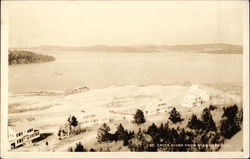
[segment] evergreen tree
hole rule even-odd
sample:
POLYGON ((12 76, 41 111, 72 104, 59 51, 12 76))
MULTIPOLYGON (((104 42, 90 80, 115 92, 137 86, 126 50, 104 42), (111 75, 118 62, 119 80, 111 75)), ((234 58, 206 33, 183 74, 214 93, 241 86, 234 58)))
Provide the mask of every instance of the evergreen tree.
POLYGON ((233 123, 234 121, 235 123, 235 119, 238 112, 238 108, 237 105, 232 105, 234 106, 226 107, 228 108, 223 107, 223 112, 224 110, 222 117, 226 117, 230 120, 229 121, 233 123))
POLYGON ((187 126, 188 127, 191 129, 201 129, 202 127, 202 123, 197 117, 194 113, 191 118, 190 118, 188 123, 187 126))
POLYGON ((61 127, 58 132, 59 141, 60 139, 61 141, 62 132, 61 127))
POLYGON ((169 126, 169 120, 164 126, 163 128, 165 129, 162 131, 163 139, 163 143, 172 143, 170 142, 171 134, 171 130, 169 126))
POLYGON ((117 138, 117 140, 123 140, 124 139, 126 134, 124 133, 126 133, 124 129, 124 128, 121 123, 118 125, 116 132, 115 133, 115 134, 117 138))
POLYGON ((230 138, 237 132, 241 129, 240 126, 240 125, 242 121, 242 112, 238 112, 238 107, 237 105, 233 105, 226 108, 224 106, 223 111, 224 111, 222 117, 224 118, 221 120, 221 124, 220 129, 222 135, 226 138, 230 138))
POLYGON ((210 110, 207 108, 205 108, 202 113, 201 117, 203 126, 203 129, 209 131, 216 131, 216 126, 211 114, 210 110))
POLYGON ((151 142, 151 138, 150 136, 143 133, 139 127, 139 130, 137 134, 136 134, 134 138, 133 138, 129 141, 128 148, 132 151, 140 152, 143 151, 155 151, 157 150, 153 149, 155 147, 151 147, 150 144, 152 141, 151 142))
POLYGON ((119 124, 115 133, 116 139, 119 140, 123 140, 123 143, 125 147, 128 143, 129 138, 129 134, 127 130, 125 130, 123 126, 121 125, 123 124, 119 124))
POLYGON ((164 139, 166 135, 168 132, 166 131, 164 126, 163 123, 161 123, 158 129, 159 139, 159 143, 163 143, 164 141, 164 139))
POLYGON ((147 131, 147 135, 148 134, 151 136, 155 136, 157 132, 158 129, 156 125, 154 124, 156 123, 152 123, 152 125, 148 127, 147 131))
POLYGON ((83 144, 82 146, 81 142, 77 143, 76 142, 76 146, 74 152, 85 152, 86 150, 85 148, 84 150, 83 144))
POLYGON ((73 115, 71 118, 71 115, 68 119, 68 122, 70 126, 76 127, 78 124, 77 118, 73 115))
POLYGON ((234 122, 233 124, 232 121, 226 117, 222 119, 220 125, 220 131, 223 137, 224 136, 226 138, 230 138, 236 133, 240 130, 240 127, 237 123, 237 126, 234 122))
POLYGON ((184 120, 181 118, 181 114, 177 111, 175 107, 169 112, 170 117, 169 115, 169 119, 174 123, 180 122, 184 120))
POLYGON ((98 129, 97 140, 99 143, 106 142, 110 141, 111 137, 110 131, 110 127, 105 123, 98 129))
POLYGON ((156 123, 152 123, 152 125, 148 127, 147 132, 147 134, 151 136, 153 140, 153 142, 157 144, 158 134, 158 129, 156 125, 154 124, 156 123))
POLYGON ((138 125, 142 124, 146 122, 146 120, 144 116, 144 113, 141 111, 143 110, 137 109, 136 114, 134 116, 134 123, 136 123, 138 125))
POLYGON ((76 133, 76 127, 78 124, 77 118, 74 116, 69 116, 67 120, 67 122, 65 126, 66 129, 68 134, 68 137, 71 135, 76 133))

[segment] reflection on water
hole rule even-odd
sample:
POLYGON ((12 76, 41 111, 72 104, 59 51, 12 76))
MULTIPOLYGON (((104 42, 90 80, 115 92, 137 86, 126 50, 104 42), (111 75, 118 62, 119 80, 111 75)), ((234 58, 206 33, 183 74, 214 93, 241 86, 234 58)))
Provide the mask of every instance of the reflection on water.
POLYGON ((9 92, 16 92, 34 90, 64 90, 77 87, 84 86, 91 88, 101 88, 115 85, 138 84, 164 84, 189 81, 193 83, 221 83, 242 82, 242 55, 234 54, 236 55, 210 54, 184 53, 101 53, 61 52, 47 52, 40 52, 44 54, 53 55, 56 59, 56 61, 47 63, 20 65, 9 66, 9 92))

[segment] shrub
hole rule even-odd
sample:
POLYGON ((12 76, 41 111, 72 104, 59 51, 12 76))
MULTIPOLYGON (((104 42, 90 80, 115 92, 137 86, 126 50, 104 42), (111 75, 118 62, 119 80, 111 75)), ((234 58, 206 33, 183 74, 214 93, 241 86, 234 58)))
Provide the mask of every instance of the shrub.
POLYGON ((137 109, 136 114, 134 116, 134 123, 136 123, 138 125, 142 124, 146 122, 146 119, 145 119, 143 111, 139 109, 137 109))
POLYGON ((96 152, 97 151, 93 148, 92 148, 88 151, 92 152, 96 152))
POLYGON ((181 122, 184 120, 181 118, 181 114, 177 111, 175 107, 169 112, 170 117, 169 115, 169 119, 174 123, 181 122))
POLYGON ((104 143, 99 143, 95 144, 94 150, 100 152, 98 151, 107 152, 112 152, 123 151, 127 151, 129 150, 127 146, 126 148, 123 144, 123 141, 114 141, 110 142, 104 143))

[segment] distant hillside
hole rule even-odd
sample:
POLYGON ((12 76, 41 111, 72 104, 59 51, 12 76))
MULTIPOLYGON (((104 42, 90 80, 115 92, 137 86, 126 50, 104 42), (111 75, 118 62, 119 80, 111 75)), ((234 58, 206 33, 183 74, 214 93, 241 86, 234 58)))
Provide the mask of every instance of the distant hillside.
POLYGON ((243 52, 243 48, 241 45, 237 45, 225 44, 220 43, 218 44, 205 44, 187 45, 182 45, 164 46, 160 46, 160 49, 162 49, 162 51, 166 50, 180 52, 188 52, 205 53, 223 54, 242 54, 243 52))
POLYGON ((119 46, 98 45, 81 47, 74 47, 54 46, 45 46, 28 48, 28 49, 35 50, 48 50, 67 51, 80 51, 107 52, 122 52, 147 53, 168 52, 186 52, 201 53, 222 54, 242 54, 243 52, 243 47, 240 45, 235 45, 219 43, 215 43, 217 44, 203 44, 183 45, 149 45, 119 46))
POLYGON ((30 51, 21 51, 13 50, 9 50, 9 51, 8 57, 9 65, 18 64, 22 64, 35 63, 48 62, 53 61, 56 59, 52 56, 51 56, 39 54, 34 53, 30 51))

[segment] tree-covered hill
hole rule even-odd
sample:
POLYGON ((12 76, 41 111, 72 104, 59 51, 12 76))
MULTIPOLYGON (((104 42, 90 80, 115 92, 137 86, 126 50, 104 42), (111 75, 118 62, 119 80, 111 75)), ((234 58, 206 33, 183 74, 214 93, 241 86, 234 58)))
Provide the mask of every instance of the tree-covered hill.
POLYGON ((22 64, 35 63, 48 62, 53 61, 56 59, 52 56, 45 55, 39 54, 37 54, 33 52, 29 51, 10 50, 9 49, 8 59, 9 65, 18 64, 22 64))
POLYGON ((96 52, 114 52, 119 53, 123 52, 130 53, 128 52, 137 53, 152 53, 163 52, 161 53, 168 52, 173 52, 194 53, 200 53, 221 54, 242 54, 243 52, 243 46, 239 45, 226 44, 222 43, 213 43, 211 44, 202 44, 180 45, 120 45, 114 46, 116 45, 99 45, 74 47, 60 46, 55 46, 51 45, 36 47, 28 48, 26 49, 39 50, 50 50, 61 51, 65 51, 96 52))

